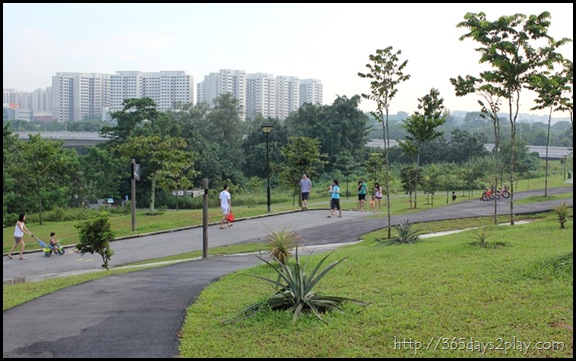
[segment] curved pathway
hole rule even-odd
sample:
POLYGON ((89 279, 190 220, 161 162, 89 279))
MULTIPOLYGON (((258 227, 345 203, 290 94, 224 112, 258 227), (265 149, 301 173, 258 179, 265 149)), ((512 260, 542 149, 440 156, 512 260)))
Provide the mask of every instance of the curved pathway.
MULTIPOLYGON (((212 257, 179 263, 164 267, 111 276, 66 288, 3 312, 3 357, 50 358, 172 358, 178 355, 178 333, 184 321, 186 308, 197 298, 206 286, 226 274, 263 263, 252 254, 212 257)), ((386 217, 372 218, 370 212, 344 212, 344 218, 326 218, 327 210, 290 213, 237 221, 232 229, 218 230, 217 225, 209 226, 210 246, 259 241, 271 230, 286 227, 296 230, 306 241, 306 246, 356 242, 362 234, 388 226, 386 217)), ((201 228, 181 231, 165 233, 123 240, 113 244, 115 265, 119 265, 203 248, 201 228), (165 241, 170 247, 159 247, 165 241)), ((100 259, 90 262, 68 251, 63 257, 29 256, 26 262, 4 260, 4 277, 20 277, 38 278, 44 275, 47 265, 54 267, 52 277, 71 272, 93 271, 100 268, 100 259)), ((468 200, 430 210, 392 217, 392 226, 408 219, 412 223, 493 215, 493 203, 476 200, 468 200)), ((563 201, 572 208, 572 199, 520 205, 514 204, 515 214, 548 211, 563 201)), ((543 190, 515 193, 515 200, 532 195, 542 195, 543 190)), ((508 200, 499 200, 499 214, 509 214, 508 200)), ((572 186, 548 190, 550 195, 572 191, 572 186)))

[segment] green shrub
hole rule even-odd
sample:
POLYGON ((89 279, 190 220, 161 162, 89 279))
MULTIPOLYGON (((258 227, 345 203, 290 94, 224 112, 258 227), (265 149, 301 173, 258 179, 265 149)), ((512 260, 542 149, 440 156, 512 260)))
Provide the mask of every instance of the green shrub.
POLYGON ((76 250, 82 255, 89 253, 93 254, 96 253, 100 254, 103 260, 102 267, 109 269, 109 261, 114 253, 110 247, 110 243, 114 240, 115 237, 107 216, 103 214, 100 217, 94 218, 80 223, 74 226, 79 230, 79 242, 76 246, 76 250))

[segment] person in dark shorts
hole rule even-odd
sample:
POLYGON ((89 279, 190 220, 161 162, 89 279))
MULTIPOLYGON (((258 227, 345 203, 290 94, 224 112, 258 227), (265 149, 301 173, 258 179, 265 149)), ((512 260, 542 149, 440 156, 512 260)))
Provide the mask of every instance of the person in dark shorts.
POLYGON ((301 178, 300 182, 302 201, 302 210, 306 210, 308 209, 307 205, 310 193, 312 187, 312 183, 310 179, 306 176, 308 175, 304 173, 301 178))
POLYGON ((330 215, 326 217, 330 218, 335 215, 335 210, 339 210, 339 214, 338 217, 342 217, 342 213, 340 203, 340 189, 339 184, 337 179, 334 179, 332 184, 329 189, 330 194, 331 192, 330 207, 330 215))
POLYGON ((357 189, 358 193, 359 210, 363 213, 365 206, 366 202, 367 188, 367 184, 365 183, 363 179, 361 179, 358 183, 357 189))

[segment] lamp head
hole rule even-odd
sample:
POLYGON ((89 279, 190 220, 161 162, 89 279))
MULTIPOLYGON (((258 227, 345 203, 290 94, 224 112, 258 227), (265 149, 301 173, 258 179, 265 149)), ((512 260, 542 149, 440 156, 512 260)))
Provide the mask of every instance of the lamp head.
POLYGON ((264 133, 268 134, 272 131, 273 127, 272 125, 261 125, 261 129, 265 132, 264 133))

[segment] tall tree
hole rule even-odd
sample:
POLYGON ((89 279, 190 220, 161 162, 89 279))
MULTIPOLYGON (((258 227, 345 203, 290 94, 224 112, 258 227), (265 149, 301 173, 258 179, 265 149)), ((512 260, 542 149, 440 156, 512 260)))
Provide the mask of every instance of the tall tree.
POLYGON ((370 80, 370 94, 362 94, 363 98, 375 101, 377 108, 377 112, 371 112, 375 119, 382 124, 385 159, 385 186, 386 198, 388 227, 387 225, 388 238, 391 238, 391 213, 390 190, 390 165, 389 158, 390 144, 389 111, 391 102, 398 91, 397 86, 401 83, 410 79, 410 75, 402 73, 408 61, 400 62, 401 49, 394 53, 392 45, 383 49, 377 49, 375 54, 368 56, 371 63, 365 64, 369 71, 365 73, 358 72, 358 76, 362 78, 366 78, 370 80))
POLYGON ((123 143, 117 146, 119 153, 130 158, 135 158, 137 162, 148 168, 151 183, 150 204, 150 214, 155 214, 155 197, 156 189, 164 189, 175 190, 168 188, 182 185, 186 186, 190 185, 190 179, 195 175, 194 164, 197 158, 197 154, 193 153, 188 150, 186 141, 182 138, 178 137, 162 137, 155 135, 149 136, 134 136, 130 137, 123 143))
POLYGON ((533 110, 540 110, 548 108, 549 112, 547 124, 547 129, 545 153, 545 172, 544 193, 544 197, 547 197, 548 183, 548 177, 549 163, 548 154, 550 143, 550 134, 551 120, 553 111, 561 106, 563 98, 563 92, 567 88, 569 79, 560 73, 552 74, 548 71, 533 74, 529 81, 528 88, 536 92, 539 96, 535 100, 536 105, 530 109, 533 110))
POLYGON ((63 141, 57 141, 42 139, 39 134, 29 134, 29 141, 22 141, 18 143, 18 156, 11 173, 18 180, 19 196, 21 204, 28 204, 30 208, 38 212, 40 225, 43 223, 42 213, 50 200, 55 201, 68 198, 70 194, 67 186, 69 178, 68 176, 71 165, 77 158, 76 152, 72 150, 66 150, 62 147, 63 141))
POLYGON ((18 213, 23 211, 10 208, 10 204, 15 204, 15 199, 17 195, 17 190, 16 186, 19 180, 11 173, 11 168, 17 166, 16 157, 16 153, 18 141, 18 137, 10 131, 10 122, 3 126, 3 225, 6 225, 6 217, 7 213, 18 213))
POLYGON ((362 156, 367 141, 368 127, 368 117, 359 108, 359 104, 362 98, 356 95, 350 98, 343 96, 338 96, 332 105, 314 105, 307 103, 289 116, 285 121, 286 126, 291 136, 302 136, 319 139, 321 147, 321 152, 327 154, 328 160, 326 172, 334 171, 333 165, 339 152, 344 149, 349 151, 358 161, 362 156))
POLYGON ((286 187, 286 189, 292 189, 294 196, 299 195, 300 187, 299 182, 303 173, 306 173, 311 180, 315 179, 319 176, 324 165, 326 156, 320 152, 320 140, 299 136, 289 137, 289 142, 281 151, 285 161, 281 164, 273 164, 272 166, 279 178, 286 187))
POLYGON ((464 16, 465 20, 457 24, 457 28, 467 28, 469 32, 461 36, 459 40, 472 39, 482 45, 475 50, 481 53, 480 63, 491 65, 493 69, 481 72, 480 77, 485 83, 491 84, 500 96, 508 102, 508 114, 510 126, 512 157, 509 167, 510 193, 510 224, 514 225, 513 197, 514 167, 514 144, 516 140, 516 121, 518 116, 522 89, 526 87, 532 74, 543 69, 550 68, 557 58, 556 49, 570 40, 565 38, 557 42, 547 34, 550 23, 550 12, 544 12, 539 15, 533 15, 527 16, 519 13, 509 16, 501 16, 495 21, 488 21, 484 12, 479 13, 468 13, 464 16), (545 52, 535 46, 543 41, 547 43, 545 52))
POLYGON ((416 161, 415 168, 416 170, 414 184, 414 208, 417 208, 417 186, 419 182, 418 175, 420 172, 419 167, 421 149, 424 144, 433 140, 443 135, 443 132, 436 130, 445 123, 447 115, 443 104, 444 100, 437 89, 432 88, 429 93, 419 99, 418 110, 414 114, 403 121, 404 126, 408 133, 399 143, 404 144, 408 143, 413 145, 416 150, 416 161))
MULTIPOLYGON (((450 79, 451 83, 455 86, 455 91, 457 96, 463 96, 475 92, 483 99, 477 100, 482 110, 479 114, 480 119, 488 119, 492 122, 494 137, 494 146, 493 151, 495 162, 495 168, 493 176, 494 180, 492 183, 497 187, 499 174, 501 174, 500 152, 501 130, 500 118, 498 114, 501 108, 502 98, 505 98, 506 94, 500 86, 495 86, 491 80, 489 73, 482 73, 479 78, 468 75, 464 78, 460 76, 450 79)), ((497 211, 498 204, 495 197, 493 204, 494 209, 493 216, 494 223, 498 224, 497 211)), ((504 183, 501 178, 500 183, 504 183)))
POLYGON ((571 125, 570 139, 573 148, 573 62, 568 59, 564 59, 563 64, 563 69, 559 75, 565 79, 566 86, 562 89, 562 93, 560 103, 556 110, 568 112, 570 117, 570 127, 571 125))
POLYGON ((153 123, 159 115, 159 112, 157 111, 155 102, 150 98, 138 98, 134 99, 128 99, 124 100, 122 110, 111 113, 111 117, 116 121, 116 125, 103 126, 100 132, 101 136, 111 140, 107 143, 111 148, 125 141, 132 133, 137 126, 141 126, 143 122, 148 121, 153 123))
POLYGON ((115 197, 116 198, 128 193, 130 190, 126 180, 126 172, 129 159, 115 155, 101 147, 96 146, 87 148, 87 153, 79 158, 80 170, 77 179, 81 181, 76 187, 75 195, 77 195, 79 202, 89 201, 99 198, 115 197))
POLYGON ((199 103, 201 116, 192 116, 193 126, 198 131, 201 139, 198 143, 201 148, 196 148, 200 156, 196 169, 205 177, 210 179, 210 183, 216 186, 227 180, 237 185, 243 177, 242 170, 245 159, 242 147, 242 141, 246 136, 248 128, 241 118, 242 107, 234 96, 229 93, 223 93, 213 101, 209 107, 199 103))

